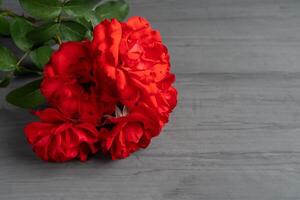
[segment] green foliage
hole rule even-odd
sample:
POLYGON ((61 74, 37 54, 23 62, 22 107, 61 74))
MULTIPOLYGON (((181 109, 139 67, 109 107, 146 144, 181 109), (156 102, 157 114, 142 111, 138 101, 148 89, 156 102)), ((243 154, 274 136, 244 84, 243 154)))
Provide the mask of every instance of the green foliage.
POLYGON ((0 15, 0 35, 2 35, 6 36, 10 35, 9 25, 9 21, 3 16, 0 15))
POLYGON ((33 27, 31 23, 23 18, 17 17, 11 22, 10 28, 11 36, 13 40, 17 47, 24 51, 26 51, 30 49, 33 45, 31 41, 26 37, 27 33, 33 30, 33 27))
POLYGON ((26 68, 28 67, 19 66, 14 70, 13 75, 18 76, 26 75, 30 74, 35 75, 40 75, 40 73, 37 68, 32 69, 30 69, 34 67, 26 68))
POLYGON ((52 19, 58 17, 60 14, 61 13, 63 4, 58 0, 19 0, 20 3, 23 9, 29 14, 34 17, 38 19, 52 19))
POLYGON ((75 17, 89 17, 92 13, 92 9, 98 4, 100 0, 71 0, 73 1, 68 1, 65 5, 64 3, 63 10, 69 15, 75 17))
POLYGON ((85 19, 87 18, 82 17, 78 17, 77 19, 76 17, 76 22, 77 22, 83 25, 83 27, 84 25, 86 29, 91 30, 93 29, 93 26, 90 20, 85 19))
MULTIPOLYGON (((55 48, 63 42, 70 41, 80 41, 84 39, 92 39, 92 34, 94 26, 105 19, 116 18, 120 20, 124 19, 128 13, 129 7, 127 3, 123 0, 95 0, 19 0, 20 5, 24 10, 25 15, 19 15, 11 11, 1 7, 2 0, 0 0, 0 37, 10 38, 18 48, 25 53, 21 56, 15 56, 12 51, 0 45, 0 71, 2 71, 3 78, 0 81, 0 87, 4 87, 8 85, 14 76, 18 76, 29 73, 40 75, 44 67, 49 61, 54 48, 55 48), (30 58, 31 63, 24 66, 23 61, 30 58)), ((25 108, 32 108, 45 101, 39 91, 38 87, 41 81, 35 81, 12 91, 7 97, 7 101, 14 105, 25 108)))
POLYGON ((53 38, 55 37, 59 30, 59 24, 55 22, 50 22, 34 29, 26 34, 27 37, 31 42, 33 44, 36 46, 42 45, 43 43, 47 42, 53 38))
POLYGON ((0 71, 14 71, 16 69, 17 63, 17 59, 12 52, 8 49, 2 46, 0 46, 0 71))
POLYGON ((106 2, 99 6, 95 9, 95 16, 97 20, 97 22, 99 22, 105 19, 110 19, 115 18, 119 20, 124 20, 127 15, 128 15, 129 11, 129 6, 127 2, 123 0, 119 0, 115 1, 110 1, 106 2))
POLYGON ((40 79, 29 83, 21 87, 17 88, 12 91, 6 96, 6 100, 10 103, 16 106, 23 108, 35 108, 45 103, 45 100, 41 93, 39 89, 41 81, 41 79, 40 79))
POLYGON ((9 78, 11 77, 5 76, 4 78, 0 80, 0 87, 7 87, 5 86, 9 85, 11 79, 9 78))
POLYGON ((48 63, 51 55, 53 51, 51 47, 48 45, 44 45, 46 46, 42 46, 36 49, 30 53, 30 57, 33 62, 38 68, 43 69, 44 65, 48 63))
POLYGON ((71 41, 79 41, 83 39, 84 39, 85 35, 87 31, 87 30, 84 26, 77 22, 73 21, 65 21, 61 23, 60 28, 60 32, 62 40, 71 41))

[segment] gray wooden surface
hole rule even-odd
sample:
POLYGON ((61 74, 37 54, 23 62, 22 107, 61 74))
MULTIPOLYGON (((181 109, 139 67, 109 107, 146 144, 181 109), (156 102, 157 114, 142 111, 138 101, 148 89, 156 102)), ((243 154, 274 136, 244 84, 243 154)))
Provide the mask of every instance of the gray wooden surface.
MULTIPOLYGON (((35 200, 39 199, 60 200, 102 199, 107 200, 160 200, 164 199, 181 200, 300 200, 300 51, 300 1, 296 0, 164 0, 131 0, 131 15, 144 15, 152 22, 154 27, 159 28, 172 53, 173 68, 177 75, 177 87, 179 91, 179 102, 170 122, 159 137, 154 139, 150 147, 133 155, 128 159, 117 161, 101 160, 94 158, 85 163, 73 162, 62 164, 45 163, 37 159, 26 142, 22 130, 25 124, 32 121, 33 117, 22 110, 6 104, 3 99, 6 93, 12 88, 28 80, 16 80, 8 89, 0 89, 0 200, 35 200)), ((5 4, 19 10, 15 2, 6 0, 5 4)))

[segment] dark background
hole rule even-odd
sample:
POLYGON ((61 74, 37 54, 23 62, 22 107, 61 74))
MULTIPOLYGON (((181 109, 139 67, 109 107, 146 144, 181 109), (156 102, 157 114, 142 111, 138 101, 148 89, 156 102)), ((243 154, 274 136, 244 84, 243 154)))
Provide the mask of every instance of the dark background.
MULTIPOLYGON (((112 200, 159 200, 163 199, 184 200, 300 200, 300 35, 300 1, 294 0, 130 0, 131 15, 141 15, 149 19, 154 28, 159 29, 171 53, 173 69, 177 76, 176 86, 179 92, 179 102, 168 125, 164 129, 160 137, 156 138, 148 149, 137 152, 127 159, 118 161, 112 161, 94 158, 84 163, 75 161, 62 164, 46 163, 35 157, 26 141, 22 131, 24 125, 34 119, 28 112, 9 105, 3 99, 7 92, 18 85, 23 84, 28 79, 18 79, 7 88, 0 91, 0 199, 7 200, 15 199, 26 200, 46 199, 57 200, 103 199, 112 200)), ((16 0, 4 0, 6 7, 17 11, 21 10, 16 0)), ((1 40, 7 46, 11 45, 6 41, 1 40)))

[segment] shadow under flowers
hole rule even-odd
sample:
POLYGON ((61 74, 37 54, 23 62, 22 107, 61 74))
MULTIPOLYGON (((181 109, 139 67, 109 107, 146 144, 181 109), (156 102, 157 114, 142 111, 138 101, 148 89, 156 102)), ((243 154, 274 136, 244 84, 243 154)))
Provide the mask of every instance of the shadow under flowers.
POLYGON ((36 118, 25 110, 18 109, 12 110, 2 108, 0 111, 0 134, 1 132, 0 139, 0 154, 2 158, 2 162, 5 162, 2 157, 6 157, 10 160, 13 159, 20 160, 24 161, 28 159, 33 159, 30 147, 27 142, 23 130, 24 126, 29 122, 34 120, 36 118))
MULTIPOLYGON (((2 108, 0 111, 0 154, 2 158, 6 158, 10 160, 14 160, 23 164, 27 162, 35 162, 48 163, 41 160, 35 156, 31 149, 31 147, 26 140, 24 133, 24 128, 28 123, 39 120, 27 111, 26 110, 18 109, 11 110, 2 108)), ((95 155, 90 157, 88 161, 92 161, 95 160, 104 164, 112 162, 111 159, 104 156, 99 153, 95 155)), ((65 162, 67 163, 78 162, 76 161, 65 162)), ((2 159, 2 163, 6 161, 2 159)))

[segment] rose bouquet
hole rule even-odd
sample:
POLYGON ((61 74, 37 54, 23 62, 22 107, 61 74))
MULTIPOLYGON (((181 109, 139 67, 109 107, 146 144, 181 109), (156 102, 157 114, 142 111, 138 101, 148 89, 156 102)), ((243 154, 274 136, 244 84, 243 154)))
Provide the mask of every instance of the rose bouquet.
MULTIPOLYGON (((25 134, 28 140, 37 156, 47 161, 63 162, 77 158, 84 162, 91 155, 100 152, 114 159, 126 158, 132 153, 149 145, 153 137, 158 136, 163 126, 168 122, 169 115, 177 104, 177 91, 172 85, 176 77, 170 72, 170 60, 167 48, 162 42, 159 32, 153 29, 147 20, 141 17, 133 17, 124 22, 115 18, 105 19, 95 26, 91 32, 91 37, 87 37, 80 41, 69 41, 59 44, 58 49, 53 52, 43 68, 42 78, 29 84, 39 88, 38 92, 31 95, 40 95, 47 103, 42 103, 32 97, 33 104, 39 106, 32 111, 38 117, 40 121, 29 123, 25 128, 25 134)), ((28 85, 11 92, 8 96, 8 100, 21 93, 28 88, 28 85)))

